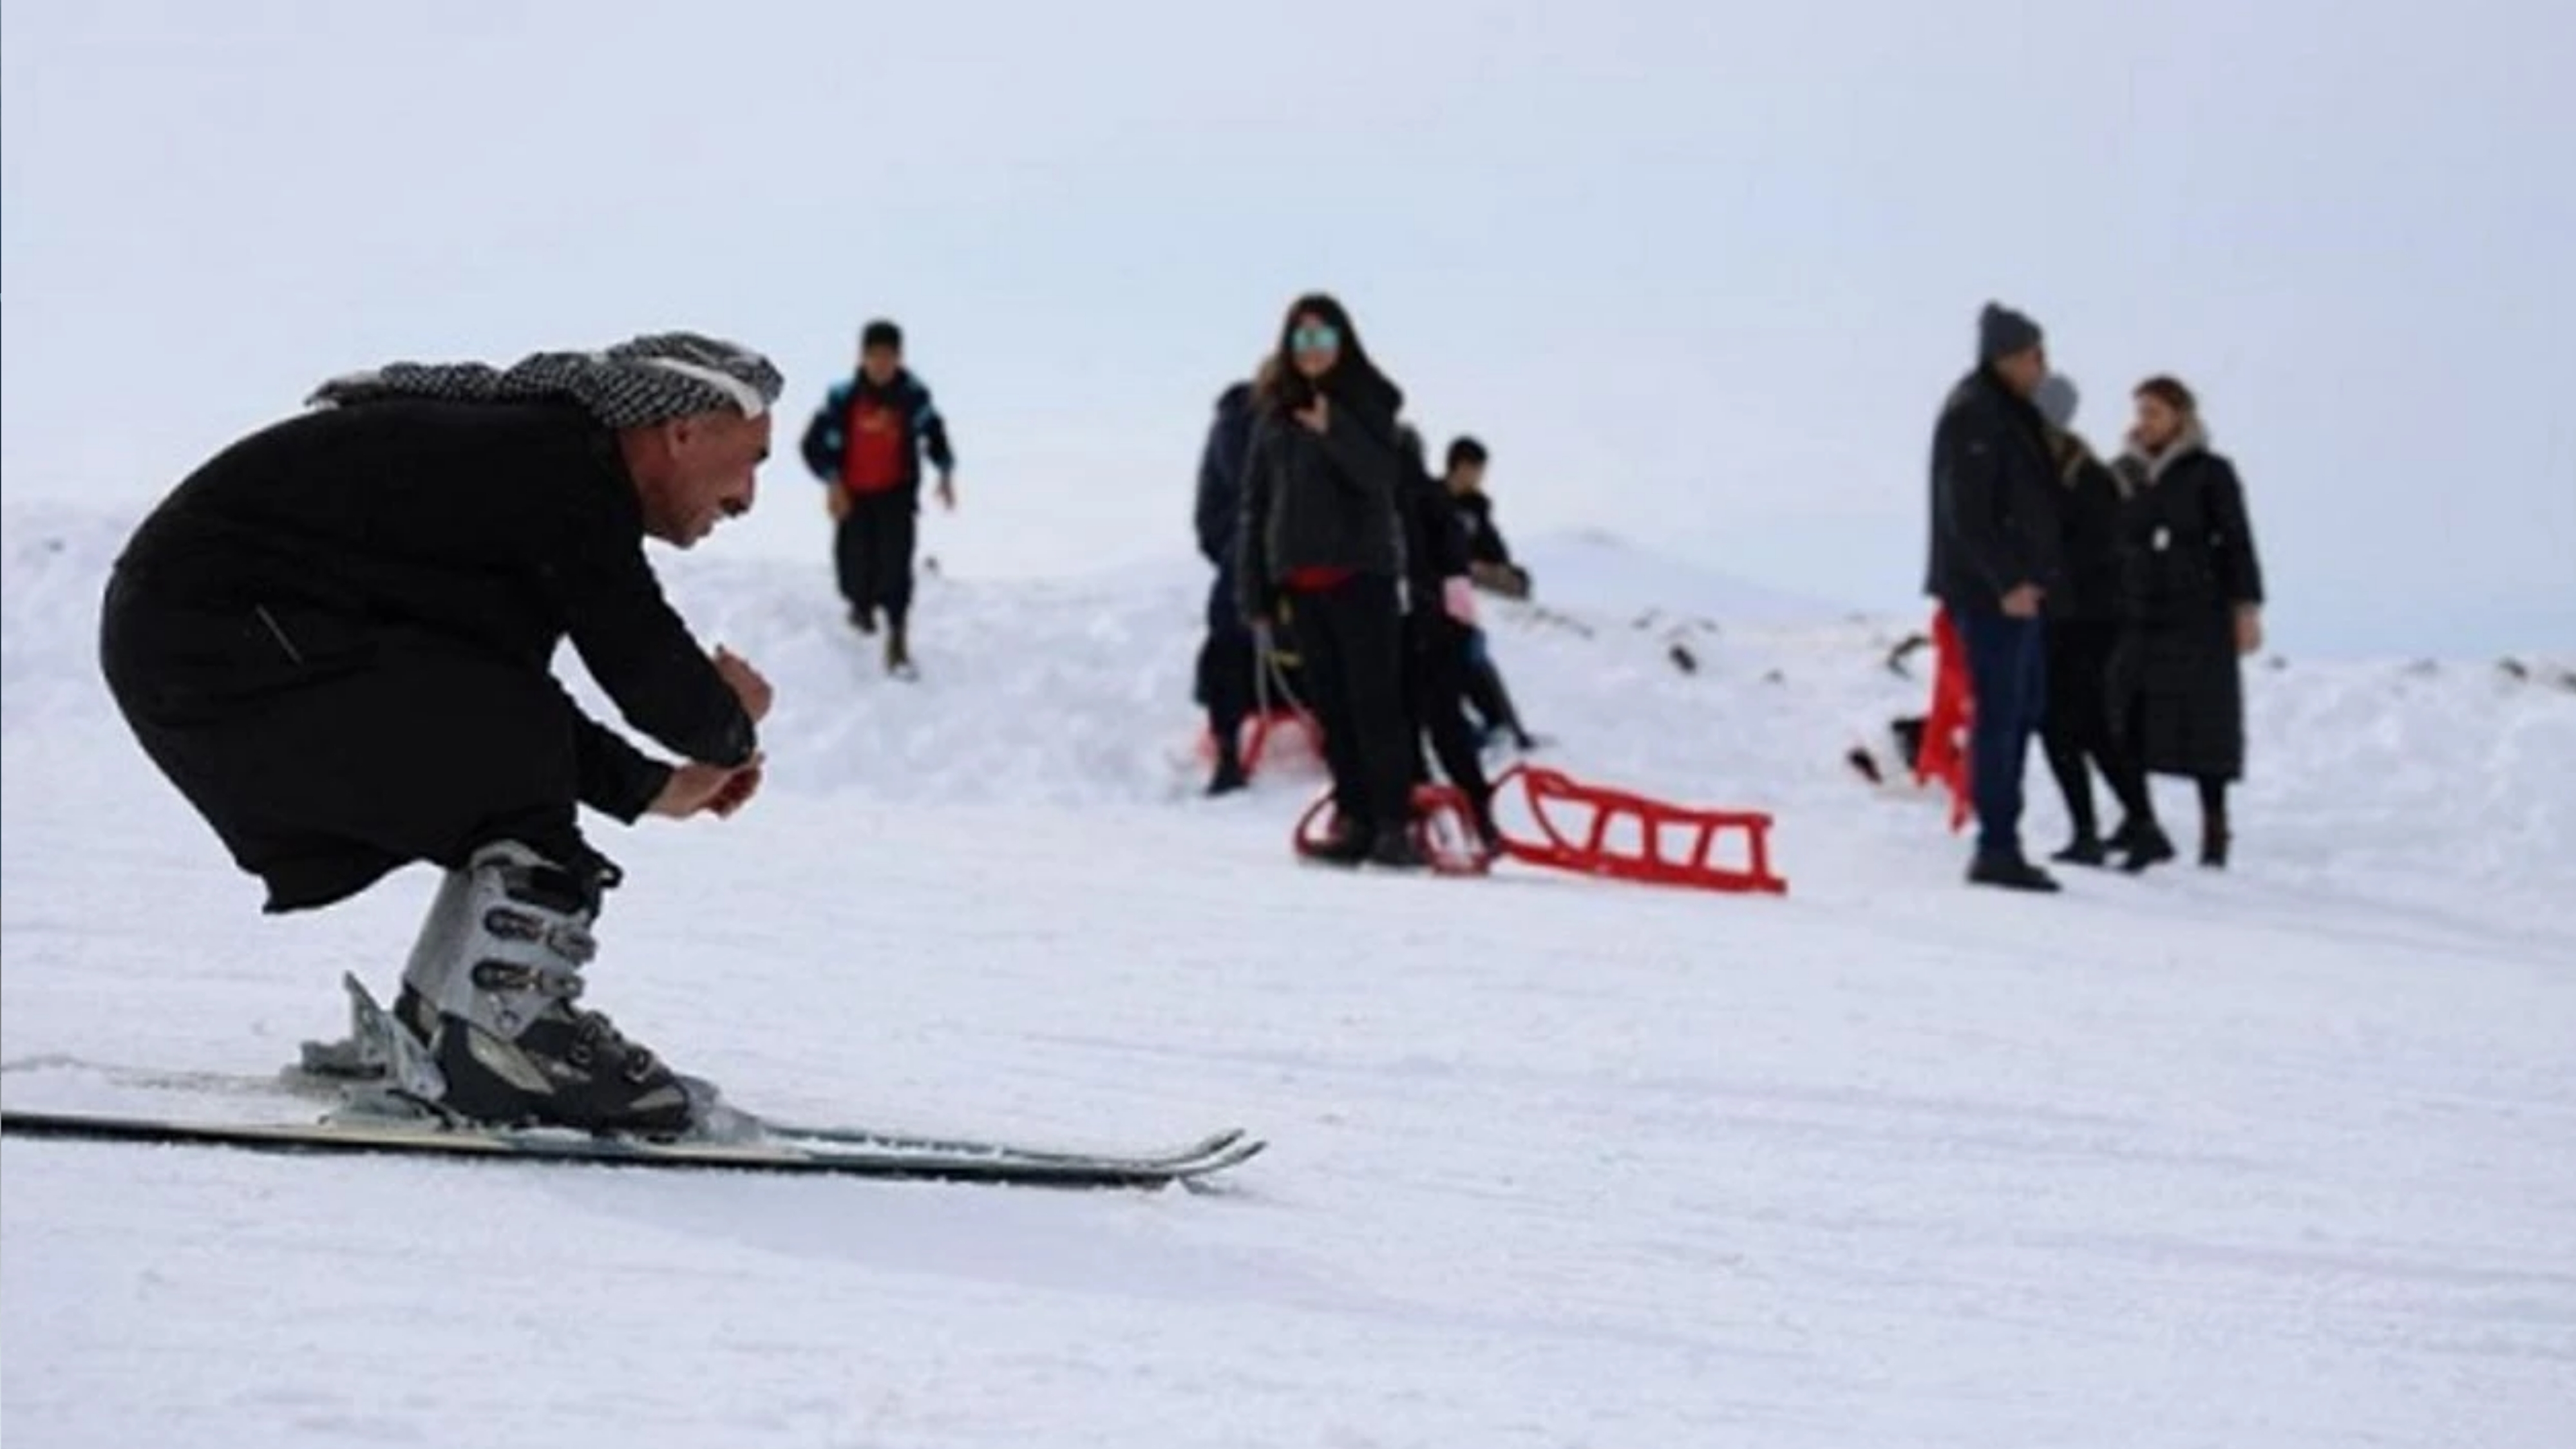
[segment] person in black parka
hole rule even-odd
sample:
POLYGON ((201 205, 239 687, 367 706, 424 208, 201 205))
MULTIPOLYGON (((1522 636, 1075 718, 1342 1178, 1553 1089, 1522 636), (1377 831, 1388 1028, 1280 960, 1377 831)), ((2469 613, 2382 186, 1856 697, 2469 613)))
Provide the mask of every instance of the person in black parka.
POLYGON ((1972 698, 1970 777, 1979 834, 1970 882, 2026 890, 2055 891, 2056 881, 2024 857, 2018 833, 2028 741, 2041 722, 2047 682, 2042 607, 2059 574, 2056 470, 2047 451, 2046 425, 2030 398, 2047 369, 2041 329, 2027 317, 1990 302, 1979 318, 1977 368, 1951 391, 1936 427, 1931 465, 1931 544, 1925 592, 1940 600, 1960 635, 1968 660, 1972 698))
POLYGON ((1497 837, 1492 811, 1493 789, 1483 770, 1479 734, 1466 717, 1473 665, 1476 618, 1468 528, 1441 482, 1429 475, 1422 438, 1411 426, 1401 426, 1399 436, 1405 475, 1399 498, 1406 557, 1406 679, 1408 708, 1416 733, 1415 779, 1427 782, 1430 772, 1421 764, 1418 743, 1427 740, 1443 774, 1466 800, 1471 823, 1488 850, 1497 837))
POLYGON ((2074 838, 2052 858, 2066 864, 2101 865, 2113 850, 2130 851, 2132 859, 2171 850, 2155 820, 2143 773, 2122 748, 2113 725, 2108 668, 2121 635, 2122 589, 2117 543, 2122 494, 2117 478, 2070 426, 2081 396, 2071 380, 2055 372, 2041 381, 2033 399, 2049 425, 2048 438, 2061 489, 2058 501, 2062 555, 2059 587, 2046 599, 2047 703, 2042 738, 2046 758, 2066 804, 2074 838), (2125 815, 2107 842, 2100 832, 2089 773, 2098 767, 2125 815))
POLYGON ((402 363, 329 381, 312 398, 320 407, 242 438, 191 474, 141 524, 114 565, 101 613, 100 666, 141 748, 211 826, 240 868, 265 882, 268 913, 315 910, 351 897, 408 863, 431 862, 446 872, 403 978, 394 1014, 443 1077, 443 1106, 479 1121, 538 1121, 595 1130, 680 1130, 703 1108, 689 1085, 595 1011, 575 1010, 601 896, 620 876, 577 827, 581 805, 618 820, 732 813, 759 785, 758 724, 771 691, 746 662, 700 648, 663 595, 642 549, 647 536, 686 548, 751 505, 781 378, 757 352, 676 332, 592 352, 540 353, 509 369, 402 363), (583 712, 550 671, 566 639, 625 717, 680 758, 655 760, 583 712))
POLYGON ((1396 429, 1404 395, 1369 359, 1345 309, 1329 295, 1298 298, 1284 317, 1268 385, 1259 391, 1236 554, 1240 608, 1257 633, 1270 629, 1280 596, 1287 596, 1304 682, 1322 734, 1335 805, 1335 834, 1317 856, 1338 863, 1414 867, 1423 863, 1409 830, 1416 754, 1405 709, 1399 583, 1404 569, 1398 502, 1403 470, 1396 429))
POLYGON ((2124 602, 2130 623, 2113 666, 2115 714, 2127 746, 2146 771, 2196 780, 2202 809, 2201 862, 2214 868, 2226 865, 2232 841, 2226 787, 2243 775, 2245 738, 2240 658, 2261 648, 2262 575, 2242 487, 2231 461, 2213 451, 2192 390, 2174 378, 2159 375, 2136 388, 2137 419, 2118 467, 2130 490, 2119 522, 2124 602))
POLYGON ((1264 667, 1242 611, 1235 561, 1243 494, 1243 477, 1255 414, 1256 380, 1229 385, 1217 400, 1200 459, 1195 504, 1195 527, 1200 553, 1215 569, 1206 609, 1206 629, 1195 672, 1195 699, 1205 708, 1216 760, 1206 794, 1220 796, 1245 788, 1248 780, 1240 749, 1243 726, 1257 704, 1255 671, 1264 667))
MULTIPOLYGON (((1475 586, 1515 600, 1526 600, 1531 595, 1532 579, 1528 569, 1515 561, 1493 517, 1492 502, 1483 487, 1490 454, 1480 439, 1461 434, 1449 444, 1443 487, 1466 530, 1470 575, 1475 586)), ((1481 626, 1468 630, 1468 701, 1489 740, 1496 732, 1506 733, 1516 748, 1527 752, 1538 744, 1521 720, 1491 652, 1489 641, 1481 626)))

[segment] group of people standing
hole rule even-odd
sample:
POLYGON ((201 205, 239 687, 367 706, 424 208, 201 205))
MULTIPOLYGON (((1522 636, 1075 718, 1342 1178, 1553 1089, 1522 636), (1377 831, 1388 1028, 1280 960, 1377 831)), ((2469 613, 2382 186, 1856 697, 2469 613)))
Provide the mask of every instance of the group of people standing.
POLYGON ((2050 371, 2042 329, 2025 315, 1991 302, 1979 318, 1977 367, 1951 391, 1936 426, 1931 465, 1931 551, 1925 591, 1940 602, 1964 646, 1972 692, 1969 783, 1979 830, 1970 881, 2025 890, 2057 890, 2055 878, 2025 857, 2019 837, 2028 742, 2038 733, 2074 828, 2056 862, 2144 870, 2179 854, 2155 815, 2148 775, 2187 776, 2199 787, 2202 865, 2225 867, 2232 844, 2227 788, 2241 777, 2246 753, 2240 658, 2261 648, 2262 577, 2242 487, 2231 461, 2214 451, 2194 393, 2173 376, 2153 376, 2134 388, 2135 417, 2122 454, 2105 464, 2071 427, 2079 396, 2073 382, 2050 371), (2098 768, 2124 814, 2109 834, 2100 829, 2090 782, 2098 768))
POLYGON ((1476 583, 1527 593, 1528 575, 1513 566, 1480 496, 1486 449, 1470 437, 1449 446, 1445 479, 1431 476, 1421 434, 1403 419, 1405 395, 1367 353, 1346 309, 1330 295, 1311 294, 1292 303, 1257 374, 1221 395, 1202 459, 1195 519, 1202 553, 1216 568, 1197 683, 1217 755, 1209 792, 1222 795, 1246 783, 1238 737, 1281 635, 1293 645, 1305 705, 1319 731, 1336 809, 1328 837, 1307 852, 1327 862, 1409 868, 1426 864, 1411 829, 1414 787, 1429 777, 1422 755, 1426 739, 1446 778, 1466 797, 1476 830, 1492 841, 1491 787, 1480 764, 1484 730, 1468 723, 1471 700, 1487 726, 1529 744, 1477 625, 1476 583))

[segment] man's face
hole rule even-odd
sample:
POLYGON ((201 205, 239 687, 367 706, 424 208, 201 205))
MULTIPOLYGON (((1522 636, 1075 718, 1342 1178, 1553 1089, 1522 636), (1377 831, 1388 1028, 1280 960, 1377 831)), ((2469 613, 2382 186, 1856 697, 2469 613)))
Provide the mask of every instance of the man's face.
POLYGON ((2017 353, 2007 354, 1997 359, 1995 369, 2016 395, 2025 398, 2032 396, 2048 371, 2045 347, 2035 346, 2017 353))
POLYGON ((1450 468, 1447 480, 1450 491, 1454 494, 1464 495, 1480 491, 1486 467, 1485 462, 1461 460, 1450 468))
POLYGON ((638 490, 644 504, 646 532, 684 550, 707 536, 721 519, 746 514, 755 503, 757 467, 769 457, 772 417, 746 418, 729 410, 676 419, 662 425, 657 435, 656 465, 647 476, 639 469, 638 490))
POLYGON ((891 383, 901 366, 901 355, 899 349, 890 346, 878 345, 863 349, 861 360, 863 372, 871 382, 881 387, 891 383))

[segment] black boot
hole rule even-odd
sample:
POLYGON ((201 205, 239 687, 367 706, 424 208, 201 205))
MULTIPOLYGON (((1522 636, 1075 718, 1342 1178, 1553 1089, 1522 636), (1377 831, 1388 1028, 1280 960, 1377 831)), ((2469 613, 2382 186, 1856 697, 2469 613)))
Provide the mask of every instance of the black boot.
POLYGON ((1980 856, 1972 864, 1967 877, 1970 883, 2041 893, 2056 892, 2061 888, 2054 878, 2040 868, 2019 857, 1990 857, 1980 856))
POLYGON ((1378 830, 1365 858, 1370 865, 1382 868, 1410 870, 1423 868, 1428 864, 1409 830, 1401 827, 1391 827, 1378 830))
POLYGON ((884 667, 891 676, 907 680, 916 678, 918 673, 909 654, 907 621, 899 617, 888 617, 884 667))
POLYGON ((2202 814, 2202 830, 2200 864, 2205 868, 2224 869, 2228 863, 2231 835, 2226 797, 2226 781, 2205 778, 2200 783, 2202 814))
POLYGON ((2121 869, 2132 874, 2140 873, 2154 866, 2175 859, 2177 854, 2175 847, 2160 826, 2153 820, 2137 821, 2130 828, 2130 839, 2126 845, 2126 857, 2121 869))
POLYGON ((1221 797, 1242 790, 1248 786, 1248 777, 1240 758, 1238 750, 1220 745, 1215 769, 1205 791, 1209 798, 1221 797))
POLYGON ((1349 867, 1357 865, 1368 856, 1372 845, 1372 832, 1336 814, 1323 840, 1311 843, 1301 836, 1295 844, 1301 858, 1323 864, 1349 867))
POLYGON ((2058 863, 2088 866, 2102 866, 2108 858, 2108 850, 2104 842, 2089 829, 2080 828, 2069 844, 2054 854, 2051 859, 2058 863))

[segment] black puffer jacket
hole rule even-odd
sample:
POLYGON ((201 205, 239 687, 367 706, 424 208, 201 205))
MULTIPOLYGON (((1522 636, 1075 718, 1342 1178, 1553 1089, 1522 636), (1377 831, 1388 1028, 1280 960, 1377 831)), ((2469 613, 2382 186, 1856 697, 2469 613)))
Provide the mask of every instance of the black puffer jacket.
POLYGON ((2048 438, 2060 481, 2057 501, 2061 554, 2058 585, 2046 599, 2046 615, 2059 621, 2107 623, 2121 616, 2122 586, 2119 541, 2122 492, 2112 471, 2077 434, 2053 429, 2048 438))
POLYGON ((1996 610, 2004 593, 2028 583, 2054 590, 2060 577, 2056 472, 2047 448, 2044 418, 2030 402, 2013 394, 1990 369, 1981 368, 1953 390, 1937 425, 1931 463, 1931 523, 1926 592, 1954 609, 1996 610))
POLYGON ((1402 391, 1375 371, 1347 365, 1327 380, 1328 426, 1320 435, 1298 420, 1294 395, 1264 402, 1253 429, 1237 550, 1239 600, 1246 618, 1268 617, 1282 583, 1301 571, 1325 569, 1395 578, 1404 570, 1398 503, 1404 472, 1397 433, 1402 391))
POLYGON ((1469 576, 1471 561, 1469 521, 1454 505, 1443 483, 1430 475, 1419 434, 1403 429, 1399 448, 1402 470, 1398 499, 1409 602, 1408 615, 1417 620, 1446 620, 1441 596, 1447 580, 1469 576))

